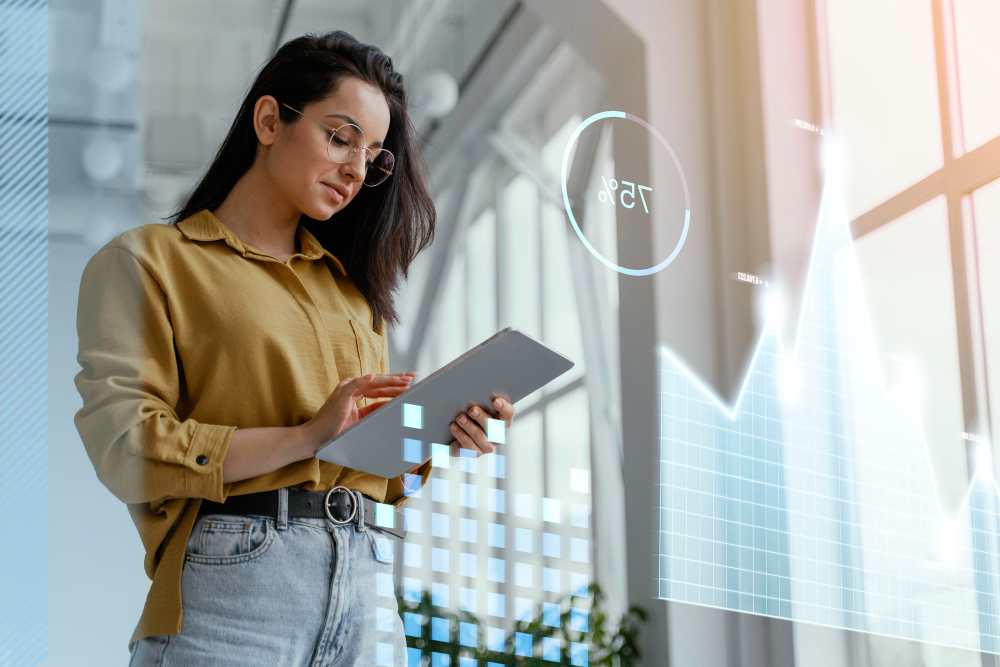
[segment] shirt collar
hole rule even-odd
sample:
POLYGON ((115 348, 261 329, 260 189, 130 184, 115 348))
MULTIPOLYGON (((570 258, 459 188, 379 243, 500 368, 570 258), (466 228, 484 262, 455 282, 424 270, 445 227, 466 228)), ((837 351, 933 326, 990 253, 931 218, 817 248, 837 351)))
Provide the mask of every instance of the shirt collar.
MULTIPOLYGON (((205 209, 177 223, 178 228, 187 239, 198 241, 208 241, 223 240, 230 246, 239 252, 245 257, 249 255, 260 258, 275 259, 243 243, 234 232, 230 229, 208 210, 205 209)), ((346 270, 338 259, 322 246, 313 234, 300 224, 296 232, 300 250, 296 255, 309 260, 315 260, 326 256, 336 265, 343 275, 346 275, 346 270)))

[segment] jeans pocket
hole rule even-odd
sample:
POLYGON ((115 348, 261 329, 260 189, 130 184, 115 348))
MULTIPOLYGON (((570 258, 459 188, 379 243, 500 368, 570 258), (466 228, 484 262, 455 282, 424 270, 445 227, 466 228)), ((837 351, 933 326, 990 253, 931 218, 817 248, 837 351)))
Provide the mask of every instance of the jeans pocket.
POLYGON ((274 539, 273 520, 254 517, 236 517, 232 516, 218 517, 208 515, 198 520, 189 539, 185 559, 189 562, 208 564, 232 564, 250 561, 258 557, 267 551, 274 539))
POLYGON ((376 529, 369 528, 365 533, 370 543, 375 560, 381 563, 392 565, 394 558, 394 550, 395 546, 390 538, 385 537, 376 529))

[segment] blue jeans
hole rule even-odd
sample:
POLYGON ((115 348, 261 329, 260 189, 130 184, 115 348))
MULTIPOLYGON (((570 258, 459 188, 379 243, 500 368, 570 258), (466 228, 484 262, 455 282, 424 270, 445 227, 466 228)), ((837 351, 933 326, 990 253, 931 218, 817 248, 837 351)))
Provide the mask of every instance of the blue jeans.
POLYGON ((198 518, 187 545, 187 554, 181 579, 183 612, 181 632, 177 635, 148 637, 133 644, 130 667, 323 667, 371 666, 403 667, 406 663, 405 639, 392 584, 393 543, 376 528, 366 527, 360 519, 341 526, 323 519, 297 518, 277 519, 248 516, 206 515, 198 518))

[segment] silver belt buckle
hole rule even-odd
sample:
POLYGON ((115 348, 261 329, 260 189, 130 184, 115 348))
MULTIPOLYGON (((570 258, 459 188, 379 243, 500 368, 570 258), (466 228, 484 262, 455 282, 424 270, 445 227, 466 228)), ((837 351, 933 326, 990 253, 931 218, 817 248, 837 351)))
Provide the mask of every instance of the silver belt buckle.
POLYGON ((348 524, 356 518, 358 507, 357 499, 354 493, 349 489, 343 486, 338 486, 329 490, 326 495, 324 501, 324 511, 329 520, 335 524, 340 525, 348 524), (330 511, 330 499, 333 493, 339 491, 347 493, 351 499, 352 505, 352 511, 350 517, 344 520, 338 520, 333 517, 330 511))

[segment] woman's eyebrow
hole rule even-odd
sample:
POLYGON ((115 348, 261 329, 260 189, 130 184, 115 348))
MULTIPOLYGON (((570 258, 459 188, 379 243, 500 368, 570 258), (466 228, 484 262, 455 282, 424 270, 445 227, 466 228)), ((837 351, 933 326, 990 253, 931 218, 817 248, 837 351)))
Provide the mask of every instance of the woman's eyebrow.
MULTIPOLYGON (((344 114, 329 114, 325 117, 330 118, 337 118, 342 119, 349 123, 361 127, 353 118, 348 115, 344 114)), ((372 142, 372 145, 379 148, 383 147, 383 141, 372 142)))

